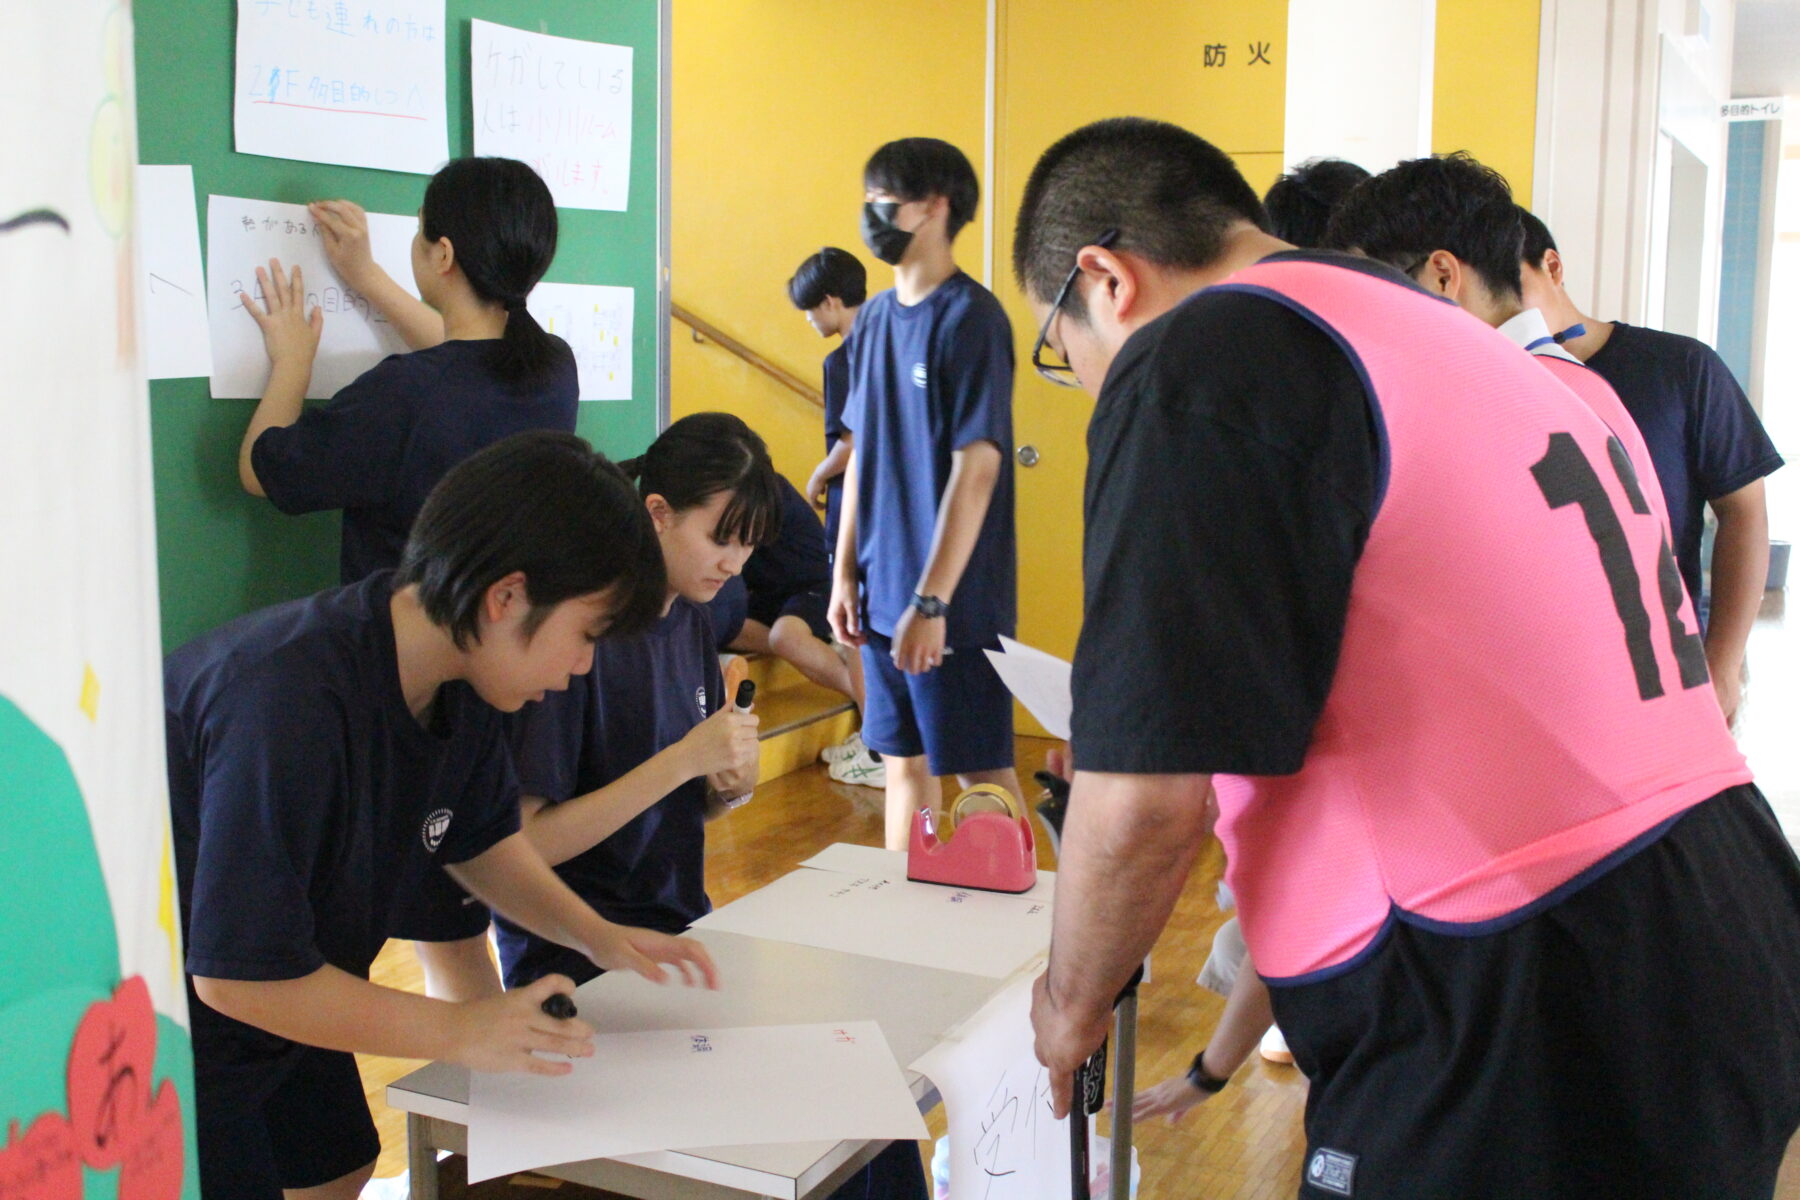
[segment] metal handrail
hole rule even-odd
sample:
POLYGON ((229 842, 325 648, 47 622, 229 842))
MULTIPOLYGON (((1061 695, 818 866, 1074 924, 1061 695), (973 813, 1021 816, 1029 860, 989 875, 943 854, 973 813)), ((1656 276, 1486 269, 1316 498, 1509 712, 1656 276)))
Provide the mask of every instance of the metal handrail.
POLYGON ((822 409, 824 405, 824 399, 821 391, 678 304, 671 303, 670 311, 673 318, 689 326, 696 342, 711 341, 777 382, 822 409))

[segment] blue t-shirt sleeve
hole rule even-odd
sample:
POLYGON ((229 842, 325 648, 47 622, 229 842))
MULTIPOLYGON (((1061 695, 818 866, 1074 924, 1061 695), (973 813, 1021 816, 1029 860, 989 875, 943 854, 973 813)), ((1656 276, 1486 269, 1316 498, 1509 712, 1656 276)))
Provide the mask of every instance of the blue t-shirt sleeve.
POLYGON ((1689 411, 1689 445, 1694 458, 1691 471, 1694 487, 1700 499, 1710 502, 1738 490, 1778 469, 1784 463, 1747 397, 1722 359, 1708 347, 1696 343, 1692 351, 1696 355, 1694 401, 1689 411))
POLYGON ((955 451, 985 439, 1005 451, 1010 447, 1014 362, 1011 326, 998 302, 983 294, 981 302, 969 305, 935 342, 939 361, 935 367, 949 419, 950 447, 955 451))
POLYGON ((510 741, 519 795, 538 797, 555 805, 573 797, 590 721, 589 702, 594 692, 593 672, 573 681, 566 691, 549 693, 543 701, 528 705, 510 719, 510 741))
POLYGON ((477 857, 521 828, 518 802, 520 786, 498 716, 484 722, 486 732, 485 743, 470 772, 464 794, 456 808, 456 817, 434 856, 439 863, 456 864, 477 857))
POLYGON ((849 385, 848 343, 844 343, 824 359, 823 380, 823 393, 825 417, 824 431, 827 438, 835 440, 845 434, 844 411, 849 385))
POLYGON ((348 791, 342 715, 334 711, 339 701, 326 690, 247 678, 222 691, 207 708, 198 740, 206 756, 199 783, 199 834, 193 878, 187 948, 187 971, 201 977, 261 981, 301 978, 326 962, 317 946, 310 892, 325 835, 348 791))
POLYGON ((268 498, 282 511, 293 515, 322 510, 373 506, 388 502, 401 475, 402 460, 412 425, 411 398, 418 392, 417 372, 404 354, 388 358, 341 389, 329 403, 309 407, 293 425, 266 429, 252 446, 252 467, 268 498))

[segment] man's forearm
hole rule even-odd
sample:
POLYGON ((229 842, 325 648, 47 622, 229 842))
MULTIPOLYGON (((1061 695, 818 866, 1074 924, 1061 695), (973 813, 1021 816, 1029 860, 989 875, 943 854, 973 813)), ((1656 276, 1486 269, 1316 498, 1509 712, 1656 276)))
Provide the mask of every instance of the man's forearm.
POLYGON ((989 442, 977 442, 953 454, 953 464, 939 508, 931 551, 915 589, 921 594, 951 600, 980 536, 1000 473, 1000 448, 989 442))
POLYGON ((522 803, 523 828, 536 851, 553 867, 595 846, 697 774, 680 742, 665 748, 612 783, 557 805, 522 803))
POLYGON ((1211 829, 1209 776, 1100 775, 1078 771, 1073 782, 1058 874, 1048 989, 1058 1008, 1092 1015, 1109 1011, 1118 992, 1155 943, 1178 898, 1195 859, 1211 829))
POLYGON ((844 485, 839 515, 839 528, 834 560, 835 583, 845 581, 853 585, 856 578, 856 542, 859 517, 858 491, 859 487, 859 455, 853 447, 847 459, 844 474, 844 485))

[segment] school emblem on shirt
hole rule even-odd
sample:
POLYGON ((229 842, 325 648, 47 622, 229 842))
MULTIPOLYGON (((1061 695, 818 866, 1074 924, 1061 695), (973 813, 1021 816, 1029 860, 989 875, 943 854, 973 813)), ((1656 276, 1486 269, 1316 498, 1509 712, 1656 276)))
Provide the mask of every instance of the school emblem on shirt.
POLYGON ((914 364, 911 371, 911 378, 914 385, 921 389, 926 388, 928 377, 926 364, 922 361, 914 364))
POLYGON ((453 811, 447 808, 440 808, 431 812, 424 820, 421 830, 422 841, 429 853, 435 853, 441 844, 453 818, 453 811))
POLYGON ((695 692, 695 698, 700 714, 704 719, 707 715, 707 695, 704 686, 697 686, 695 692))
POLYGON ((1307 1182, 1317 1189, 1348 1197, 1353 1195, 1354 1175, 1358 1156, 1322 1148, 1314 1151, 1309 1161, 1307 1169, 1307 1182))

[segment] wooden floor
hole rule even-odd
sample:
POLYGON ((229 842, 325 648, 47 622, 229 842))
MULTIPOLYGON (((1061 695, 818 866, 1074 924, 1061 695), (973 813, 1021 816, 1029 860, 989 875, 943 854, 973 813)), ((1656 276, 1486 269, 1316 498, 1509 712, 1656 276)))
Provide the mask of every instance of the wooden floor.
MULTIPOLYGON (((1297 1070, 1256 1059, 1219 1095, 1172 1128, 1160 1122, 1136 1129, 1145 1200, 1273 1200, 1296 1196, 1304 1140, 1301 1125, 1307 1083, 1297 1070)), ((758 787, 756 800, 709 827, 707 862, 708 888, 715 903, 724 903, 779 877, 818 849, 838 841, 880 844, 879 792, 829 782, 822 767, 812 767, 758 787)), ((1183 1070, 1217 1020, 1224 1002, 1193 983, 1223 915, 1213 902, 1223 860, 1216 841, 1202 855, 1153 956, 1154 978, 1141 992, 1138 1070, 1139 1084, 1148 1084, 1183 1070)), ((384 1145, 377 1176, 393 1176, 404 1169, 404 1121, 381 1101, 385 1084, 418 1064, 365 1058, 361 1065, 384 1145)), ((374 967, 377 982, 418 990, 419 973, 406 946, 391 943, 374 967)), ((1797 1139, 1775 1200, 1800 1200, 1800 1143, 1797 1139)), ((1022 778, 1041 765, 1048 741, 1018 739, 1018 762, 1022 778)), ((470 1197, 544 1196, 540 1189, 485 1187, 470 1190, 470 1197)), ((559 1198, 597 1195, 571 1185, 554 1191, 559 1198)), ((929 1121, 934 1138, 944 1130, 941 1109, 929 1121)), ((1047 845, 1040 847, 1044 866, 1052 866, 1047 845)))

